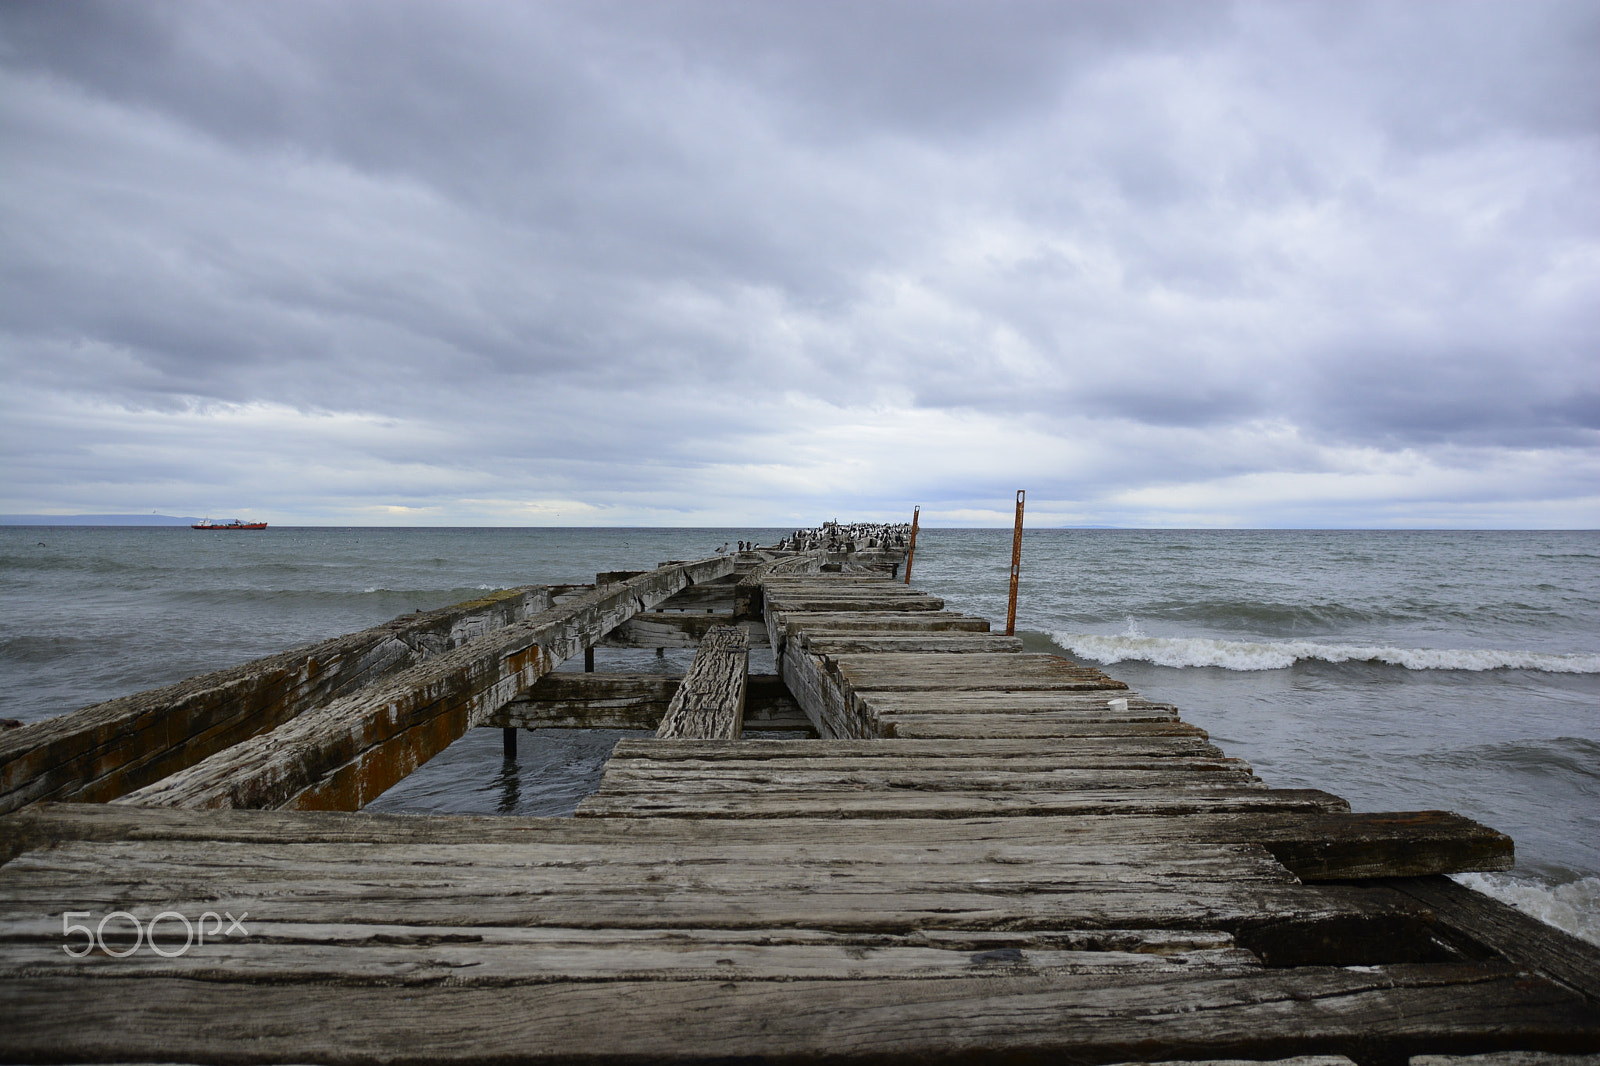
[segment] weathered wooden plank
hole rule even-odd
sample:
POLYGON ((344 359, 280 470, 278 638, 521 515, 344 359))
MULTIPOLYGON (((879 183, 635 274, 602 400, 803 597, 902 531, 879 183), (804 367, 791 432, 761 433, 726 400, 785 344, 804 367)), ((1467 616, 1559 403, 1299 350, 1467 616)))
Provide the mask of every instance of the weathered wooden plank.
POLYGON ((910 739, 918 734, 903 732, 904 728, 927 722, 957 723, 962 731, 958 734, 981 739, 989 735, 990 722, 1010 722, 1034 720, 1057 723, 1073 722, 1085 725, 1125 726, 1178 724, 1176 718, 1158 708, 1136 709, 1120 714, 1062 708, 1007 707, 1002 704, 989 708, 969 710, 954 714, 923 713, 915 710, 897 713, 880 713, 862 694, 851 693, 851 705, 863 720, 870 722, 879 735, 910 739))
POLYGON ((813 580, 794 582, 764 582, 763 587, 771 597, 786 599, 793 598, 807 598, 817 596, 872 601, 928 598, 930 594, 898 583, 883 580, 863 581, 824 576, 813 580))
MULTIPOLYGON (((759 862, 768 853, 796 862, 836 856, 865 863, 886 851, 931 862, 972 854, 974 848, 1003 862, 1036 857, 1036 847, 1054 855, 1084 839, 1096 848, 1130 843, 1260 843, 1304 879, 1340 876, 1343 871, 1312 850, 1318 842, 1393 840, 1395 848, 1421 851, 1457 835, 1495 840, 1498 833, 1448 813, 1366 814, 1311 812, 1259 812, 1239 814, 1189 814, 1182 817, 1084 816, 1068 820, 989 818, 884 822, 787 819, 706 823, 679 819, 610 821, 511 817, 440 817, 427 819, 363 813, 276 811, 193 811, 113 805, 43 804, 0 820, 0 859, 26 850, 73 841, 162 840, 259 843, 538 844, 546 848, 575 847, 590 853, 602 846, 618 860, 633 847, 690 860, 706 854, 704 847, 736 849, 742 861, 759 862), (1299 858, 1310 854, 1310 864, 1296 870, 1299 858)), ((658 742, 623 740, 618 749, 652 746, 665 758, 675 751, 707 753, 726 746, 752 753, 816 744, 835 749, 871 750, 871 741, 658 742)), ((1406 881, 1402 887, 1415 892, 1435 884, 1406 881)), ((1449 844, 1443 855, 1446 862, 1456 845, 1449 844)))
MULTIPOLYGON (((992 742, 928 751, 921 746, 938 742, 830 741, 814 757, 804 754, 810 744, 771 745, 772 751, 753 750, 753 745, 697 746, 692 751, 665 745, 624 744, 613 756, 600 791, 608 796, 638 793, 660 796, 683 792, 802 792, 900 790, 931 792, 1082 788, 1205 787, 1249 777, 1246 763, 1195 752, 1196 740, 1181 754, 1173 752, 1109 754, 1103 749, 1058 746, 1047 754, 1013 744, 997 746, 992 742), (1181 775, 1201 774, 1187 783, 1181 775)), ((1511 868, 1514 857, 1511 839, 1478 823, 1442 811, 1328 816, 1270 835, 1257 836, 1283 864, 1305 880, 1354 879, 1511 868)))
POLYGON ((747 862, 741 850, 703 843, 685 855, 639 847, 597 857, 592 848, 538 844, 388 846, 189 843, 79 844, 23 855, 0 873, 0 970, 15 969, 20 946, 43 939, 60 949, 60 912, 125 910, 148 922, 157 912, 221 910, 280 925, 331 923, 382 925, 726 930, 792 927, 848 933, 904 935, 919 930, 1097 930, 1112 935, 1103 948, 1114 948, 1129 928, 1226 931, 1277 966, 1315 961, 1384 962, 1434 954, 1430 911, 1388 891, 1299 885, 1259 847, 1173 843, 1102 848, 1094 843, 990 852, 974 847, 954 857, 938 846, 880 845, 874 862, 821 842, 789 849, 763 844, 747 862))
POLYGON ((909 739, 1067 738, 1110 735, 1147 736, 1208 736, 1203 729, 1181 721, 1105 721, 1101 719, 1086 719, 1082 714, 1041 712, 1014 714, 930 714, 901 717, 879 716, 875 719, 894 737, 909 739))
MULTIPOLYGON (((1105 721, 1163 721, 1177 718, 1168 705, 1137 699, 1123 684, 1054 656, 975 653, 956 657, 876 654, 835 658, 806 653, 797 641, 790 641, 778 661, 780 674, 822 737, 861 737, 890 736, 903 714, 957 711, 999 715, 1030 712, 1067 713, 1082 707, 1079 719, 1105 721), (1002 670, 996 660, 1017 662, 1021 668, 1013 674, 1002 670), (979 669, 961 669, 967 662, 977 662, 979 669), (1126 696, 1126 704, 1110 702, 1126 696)), ((968 725, 963 735, 983 735, 981 726, 968 725)))
POLYGON ((484 726, 500 728, 617 728, 656 729, 682 679, 676 676, 659 674, 623 674, 558 671, 543 675, 526 691, 485 717, 484 726))
POLYGON ((931 594, 919 589, 913 588, 887 578, 887 574, 877 575, 822 573, 795 580, 763 581, 763 588, 778 596, 809 596, 814 595, 880 598, 885 597, 923 597, 931 594))
POLYGON ((1169 703, 1149 700, 1128 689, 1032 689, 914 690, 876 689, 869 686, 856 686, 853 691, 857 699, 869 703, 874 711, 886 714, 956 714, 1019 713, 1032 710, 1104 716, 1104 720, 1162 720, 1147 718, 1151 713, 1176 721, 1178 709, 1169 703))
POLYGON ((544 585, 503 590, 444 609, 401 616, 383 625, 264 658, 0 733, 0 814, 43 798, 104 802, 165 777, 234 744, 284 723, 305 712, 550 607, 552 595, 544 585))
MULTIPOLYGON (((0 859, 50 843, 131 839, 272 842, 462 843, 525 844, 533 840, 550 849, 573 845, 588 854, 603 846, 611 861, 628 861, 631 854, 671 854, 684 862, 714 856, 722 848, 737 848, 741 862, 849 860, 862 865, 892 854, 928 863, 973 856, 973 847, 998 861, 1014 862, 1056 856, 1085 838, 1096 848, 1113 849, 1128 843, 1253 843, 1263 845, 1302 880, 1368 876, 1375 867, 1364 848, 1385 848, 1393 858, 1395 873, 1438 873, 1500 868, 1509 858, 1508 842, 1490 829, 1441 811, 1396 814, 1301 813, 1189 814, 1177 819, 1130 816, 1080 816, 1065 824, 1052 819, 907 820, 890 824, 870 820, 823 823, 808 820, 702 823, 691 820, 624 821, 506 818, 442 818, 422 820, 379 815, 297 812, 197 812, 76 804, 43 806, 0 820, 0 859), (1336 852, 1352 856, 1343 868, 1329 859, 1336 852)), ((1495 942, 1503 947, 1526 941, 1545 929, 1491 907, 1492 917, 1512 930, 1495 942)), ((1454 894, 1444 905, 1452 911, 1465 899, 1469 915, 1483 897, 1454 894)), ((660 749, 718 746, 688 742, 660 742, 660 749)), ((1593 962, 1579 949, 1578 971, 1593 962)), ((864 746, 859 742, 833 742, 834 746, 864 746)), ((743 744, 739 747, 758 751, 764 744, 743 744)), ((770 742, 775 748, 805 742, 770 742)))
MULTIPOLYGON (((831 884, 840 891, 884 894, 903 882, 924 892, 937 884, 984 892, 980 886, 1052 881, 1059 892, 1073 892, 1065 873, 1136 887, 1177 880, 1216 880, 1219 872, 1246 881, 1293 883, 1266 848, 1248 840, 1188 839, 1176 818, 1100 818, 1093 829, 1030 823, 1020 826, 932 821, 863 827, 816 821, 683 825, 673 834, 661 826, 546 819, 538 832, 466 825, 470 840, 454 840, 439 832, 401 836, 404 825, 372 825, 358 848, 334 826, 295 837, 268 831, 233 839, 184 833, 181 822, 162 833, 108 840, 58 840, 56 848, 31 850, 0 871, 0 903, 7 918, 50 917, 51 892, 108 893, 130 905, 157 904, 164 892, 225 894, 232 897, 280 884, 283 909, 261 916, 283 921, 320 921, 299 907, 331 902, 310 885, 346 879, 396 901, 503 892, 505 876, 518 880, 523 897, 506 901, 513 907, 543 907, 551 902, 532 898, 564 887, 575 894, 651 885, 721 892, 831 884)), ((1294 824, 1282 813, 1274 817, 1202 817, 1201 823, 1219 837, 1269 831, 1275 823, 1294 824)), ((1306 890, 1301 902, 1346 898, 1349 893, 1306 890)), ((1406 909, 1425 914, 1426 907, 1407 901, 1406 909)), ((1204 891, 1230 892, 1225 884, 1204 891)))
MULTIPOLYGON (((1276 834, 1261 833, 1255 838, 1267 845, 1277 858, 1306 881, 1418 876, 1437 873, 1506 870, 1514 866, 1514 846, 1511 837, 1454 813, 1436 811, 1337 814, 1307 821, 1276 834)), ((1600 949, 1596 949, 1595 960, 1600 963, 1600 949)))
POLYGON ((839 767, 809 769, 790 764, 761 764, 745 767, 712 764, 699 768, 670 764, 664 768, 641 765, 639 760, 607 767, 598 795, 642 794, 655 797, 707 795, 729 792, 756 794, 804 794, 847 793, 852 797, 868 792, 927 793, 1034 792, 1054 794, 1075 791, 1168 790, 1266 788, 1240 764, 1213 760, 1161 760, 1165 765, 1154 766, 1145 760, 1106 760, 1107 765, 1048 769, 1008 769, 993 765, 968 769, 942 769, 919 766, 903 769, 879 766, 850 769, 839 767))
POLYGON ((780 585, 822 585, 830 587, 836 586, 878 584, 894 584, 904 589, 904 585, 885 573, 837 572, 810 571, 802 569, 774 569, 759 576, 764 583, 780 585))
POLYGON ((1178 721, 1176 713, 1167 706, 1146 701, 1129 702, 1128 706, 1109 706, 1103 695, 1118 695, 1117 690, 1099 690, 1089 694, 1100 698, 1079 701, 1064 697, 1077 696, 1077 692, 1057 690, 975 692, 984 699, 960 701, 950 698, 953 694, 928 691, 912 693, 886 693, 874 690, 851 690, 849 700, 855 712, 882 726, 897 722, 914 722, 924 717, 960 717, 979 727, 990 716, 1047 715, 1087 722, 1161 723, 1178 721), (891 699, 886 697, 907 696, 911 698, 891 699))
POLYGON ((810 1058, 838 1061, 1070 1057, 1088 1061, 1234 1057, 1268 1059, 1309 1048, 1393 1061, 1434 1048, 1592 1050, 1600 1045, 1600 1021, 1581 997, 1508 968, 1459 964, 1240 970, 1198 975, 1165 973, 1016 975, 895 981, 646 981, 564 982, 543 985, 535 997, 522 987, 434 985, 399 989, 347 984, 330 996, 327 985, 208 981, 163 981, 161 1010, 152 1010, 148 981, 108 975, 92 984, 70 977, 9 978, 0 987, 13 1019, 0 1033, 0 1055, 18 1061, 204 1061, 226 1046, 242 1061, 441 1062, 500 1060, 566 1062, 606 1057, 639 1061, 810 1058))
POLYGON ((1209 774, 1218 772, 1248 777, 1249 763, 1216 755, 1161 751, 1128 753, 1084 752, 1050 757, 992 756, 975 753, 962 756, 922 757, 911 756, 891 757, 819 756, 807 758, 764 758, 756 756, 693 758, 674 753, 660 760, 637 754, 612 757, 607 768, 619 773, 719 777, 774 772, 810 775, 820 781, 828 774, 1005 774, 1058 775, 1062 781, 1087 772, 1100 773, 1119 770, 1209 774))
MULTIPOLYGON (((377 926, 349 923, 262 922, 262 935, 305 944, 331 944, 371 935, 378 928, 390 934, 383 943, 406 946, 445 942, 453 933, 458 943, 475 932, 486 943, 543 948, 581 947, 594 950, 640 948, 647 951, 678 950, 693 952, 704 946, 725 946, 736 950, 793 948, 804 966, 804 953, 817 948, 914 949, 971 953, 993 948, 1075 953, 1093 966, 1092 956, 1138 956, 1108 960, 1114 968, 1190 958, 1205 965, 1237 965, 1255 968, 1260 962, 1240 954, 1230 933, 1203 930, 1145 929, 916 930, 904 933, 850 933, 790 926, 742 929, 623 929, 584 927, 461 926, 457 927, 391 925, 377 926)), ((40 929, 46 938, 59 938, 60 929, 41 924, 40 929)), ((816 976, 828 979, 850 979, 831 970, 816 976)), ((984 959, 984 976, 993 975, 992 959, 984 959)))
MULTIPOLYGON (((663 674, 582 673, 558 671, 543 675, 529 690, 489 715, 482 725, 494 728, 562 728, 657 729, 682 678, 663 674)), ((746 689, 745 728, 759 730, 811 729, 809 722, 776 674, 749 675, 746 689)))
POLYGON ((944 601, 938 597, 922 595, 866 594, 854 595, 846 593, 789 593, 770 588, 764 594, 766 609, 784 612, 836 612, 857 609, 874 613, 895 612, 930 612, 944 610, 944 601))
POLYGON ((855 611, 828 613, 773 610, 766 614, 765 621, 769 642, 775 655, 780 656, 787 641, 798 633, 843 635, 850 634, 879 635, 946 632, 989 633, 989 624, 985 619, 968 617, 952 611, 890 612, 855 611))
POLYGON ((681 684, 673 696, 657 734, 661 738, 737 740, 742 733, 748 665, 748 639, 743 627, 721 626, 707 631, 681 684))
POLYGON ((735 585, 718 582, 689 586, 651 606, 651 610, 665 613, 680 612, 732 614, 735 585))
POLYGON ((1035 817, 1121 813, 1131 815, 1170 815, 1259 811, 1347 811, 1346 801, 1321 791, 1235 787, 1204 788, 1003 792, 929 792, 909 790, 812 792, 726 793, 651 796, 593 794, 575 810, 578 817, 806 818, 950 818, 996 816, 1035 817))
POLYGON ((989 633, 991 624, 985 619, 947 610, 919 612, 806 612, 789 610, 773 612, 781 617, 783 628, 790 636, 801 630, 841 634, 849 633, 944 632, 989 633))
POLYGON ((570 601, 489 634, 376 685, 303 715, 273 730, 218 753, 188 769, 129 795, 119 802, 202 807, 279 806, 330 809, 358 809, 568 658, 589 646, 625 619, 687 586, 731 571, 732 559, 720 557, 663 568, 623 582, 600 586, 570 601))
MULTIPOLYGON (((615 629, 599 642, 600 647, 625 648, 675 648, 696 647, 710 627, 734 625, 733 613, 701 613, 679 612, 657 613, 653 611, 634 616, 615 629)), ((751 646, 767 646, 768 636, 765 627, 754 623, 740 623, 747 633, 751 646)))
POLYGON ((843 655, 834 662, 843 682, 855 688, 889 691, 933 690, 943 692, 978 689, 1016 691, 1052 688, 1126 690, 1127 684, 1058 656, 1036 653, 975 653, 958 657, 893 653, 843 655))
POLYGON ((1177 719, 1159 709, 1133 710, 1121 715, 1063 709, 996 708, 952 714, 920 713, 916 712, 881 714, 858 695, 852 694, 852 703, 864 719, 871 722, 880 735, 911 739, 919 735, 911 728, 923 723, 957 723, 961 728, 960 735, 981 739, 990 736, 990 724, 1035 721, 1058 724, 1073 723, 1085 726, 1104 725, 1114 734, 1116 726, 1178 725, 1177 719))
MULTIPOLYGON (((801 761, 804 765, 821 766, 838 759, 862 766, 880 761, 909 764, 935 760, 958 764, 967 760, 1065 765, 1078 758, 1135 757, 1225 758, 1222 750, 1196 734, 1123 736, 1114 734, 1061 739, 937 740, 810 740, 731 744, 679 740, 668 743, 622 738, 612 751, 613 762, 641 759, 664 764, 678 759, 696 762, 801 761)), ((753 682, 764 675, 752 675, 753 682)))
POLYGON ((819 634, 804 629, 799 639, 809 651, 815 654, 838 656, 863 653, 910 652, 925 654, 1015 653, 1022 651, 1023 646, 1020 638, 988 634, 972 634, 957 632, 935 632, 892 635, 819 634))
MULTIPOLYGON (((145 842, 102 846, 70 845, 59 854, 37 852, 19 857, 0 879, 0 945, 42 934, 60 941, 64 932, 53 902, 126 908, 147 921, 167 904, 253 908, 257 919, 288 923, 357 919, 390 924, 416 922, 442 905, 493 907, 478 924, 551 923, 557 913, 600 929, 592 915, 613 896, 650 896, 699 928, 721 928, 714 911, 734 898, 770 893, 769 915, 803 916, 806 895, 856 901, 863 923, 882 910, 904 914, 899 895, 925 903, 942 893, 995 907, 998 898, 1024 892, 1041 897, 1023 902, 1055 928, 1064 920, 1120 929, 1143 913, 1167 927, 1175 914, 1199 920, 1210 906, 1226 907, 1234 922, 1336 913, 1384 913, 1347 889, 1305 889, 1263 849, 1254 845, 1174 842, 1101 845, 1081 839, 1065 845, 1005 848, 1005 857, 968 847, 949 855, 937 846, 879 845, 860 858, 835 848, 805 849, 798 858, 773 845, 757 845, 749 862, 730 849, 701 843, 684 858, 658 848, 621 844, 602 856, 569 845, 393 844, 355 849, 343 844, 266 844, 247 854, 246 845, 193 842, 157 849, 145 842), (119 869, 109 871, 93 864, 95 852, 118 860, 119 869), (1184 899, 1158 898, 1181 884, 1184 899)), ((653 928, 672 921, 648 909, 625 920, 628 928, 653 928)), ((1410 903, 1398 913, 1427 914, 1426 909, 1410 903)))
POLYGON ((177 958, 165 958, 146 949, 121 960, 100 954, 79 961, 61 952, 59 923, 39 922, 35 940, 5 944, 1 975, 174 978, 282 983, 335 982, 408 986, 448 983, 454 985, 541 984, 574 980, 836 980, 1014 976, 1018 972, 1041 974, 1098 974, 1255 969, 1261 961, 1222 933, 1174 934, 1164 930, 1132 931, 1121 938, 1140 950, 1107 950, 1077 946, 1096 938, 1088 932, 997 934, 847 934, 779 928, 749 930, 619 930, 260 922, 250 925, 253 940, 219 940, 179 953, 185 939, 179 922, 160 927, 162 949, 177 958))

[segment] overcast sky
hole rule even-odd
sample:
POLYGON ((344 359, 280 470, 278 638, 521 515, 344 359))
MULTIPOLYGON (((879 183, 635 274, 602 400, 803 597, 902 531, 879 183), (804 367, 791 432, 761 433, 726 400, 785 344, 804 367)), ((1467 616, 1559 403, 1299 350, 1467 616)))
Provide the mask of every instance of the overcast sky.
POLYGON ((0 338, 4 513, 152 512, 321 524, 783 525, 832 517, 906 517, 917 503, 932 524, 1009 524, 1014 489, 1029 489, 1029 525, 1600 527, 1600 3, 1338 2, 705 2, 7 2, 0 6, 0 338))

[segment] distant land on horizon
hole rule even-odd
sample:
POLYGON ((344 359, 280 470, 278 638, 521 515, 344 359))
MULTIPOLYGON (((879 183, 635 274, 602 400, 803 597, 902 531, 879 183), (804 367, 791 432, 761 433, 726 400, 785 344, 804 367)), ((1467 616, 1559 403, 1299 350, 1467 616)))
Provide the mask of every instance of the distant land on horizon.
POLYGON ((26 526, 71 525, 151 526, 187 525, 197 522, 199 518, 151 514, 89 514, 67 515, 12 514, 0 516, 0 525, 26 526))

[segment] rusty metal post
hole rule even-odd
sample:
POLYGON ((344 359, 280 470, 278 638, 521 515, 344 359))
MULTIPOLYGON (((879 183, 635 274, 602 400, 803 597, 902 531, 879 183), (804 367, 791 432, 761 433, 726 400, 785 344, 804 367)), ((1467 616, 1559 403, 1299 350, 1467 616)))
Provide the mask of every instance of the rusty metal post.
POLYGON ((515 759, 517 754, 517 729, 509 727, 503 729, 503 758, 508 759, 515 759))
POLYGON ((919 522, 920 506, 915 506, 909 541, 905 562, 905 574, 904 583, 909 585, 911 578, 911 573, 919 522))
POLYGON ((585 672, 590 673, 595 672, 595 657, 593 645, 585 649, 585 655, 584 668, 585 672))
POLYGON ((1019 580, 1025 494, 1025 490, 1016 490, 1016 508, 1007 617, 1006 636, 1014 635, 1019 580))

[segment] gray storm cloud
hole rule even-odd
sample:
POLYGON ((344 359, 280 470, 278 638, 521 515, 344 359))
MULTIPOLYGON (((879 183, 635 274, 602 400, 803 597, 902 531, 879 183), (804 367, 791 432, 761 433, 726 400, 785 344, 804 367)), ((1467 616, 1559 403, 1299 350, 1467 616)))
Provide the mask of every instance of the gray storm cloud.
POLYGON ((0 8, 0 220, 6 236, 0 314, 7 464, 0 512, 256 511, 289 522, 784 523, 812 508, 889 515, 918 504, 947 522, 999 520, 1019 484, 1042 522, 1127 524, 1592 525, 1600 511, 1600 66, 1600 10, 1590 4, 614 3, 12 3, 0 8))

